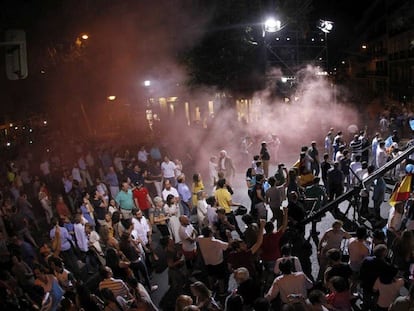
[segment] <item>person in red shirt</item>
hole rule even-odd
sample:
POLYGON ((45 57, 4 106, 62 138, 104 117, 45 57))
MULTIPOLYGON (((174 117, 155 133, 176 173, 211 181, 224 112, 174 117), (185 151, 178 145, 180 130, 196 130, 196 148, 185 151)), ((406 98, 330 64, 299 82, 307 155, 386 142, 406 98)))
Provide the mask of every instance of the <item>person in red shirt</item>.
POLYGON ((280 244, 280 240, 287 228, 288 222, 288 211, 287 207, 283 207, 283 217, 282 224, 278 230, 274 232, 274 226, 273 222, 267 222, 264 227, 265 233, 263 237, 263 241, 261 247, 261 260, 263 261, 265 272, 267 276, 266 283, 270 285, 273 281, 274 277, 274 268, 276 260, 281 257, 280 244))
POLYGON ((68 207, 64 201, 62 194, 57 197, 56 208, 57 213, 59 216, 59 218, 63 218, 70 217, 71 215, 71 214, 68 207))
POLYGON ((137 181, 136 186, 133 190, 133 197, 136 207, 140 209, 143 213, 146 218, 149 219, 149 209, 154 206, 154 205, 150 196, 149 197, 149 192, 147 188, 144 187, 142 183, 138 182, 137 181))

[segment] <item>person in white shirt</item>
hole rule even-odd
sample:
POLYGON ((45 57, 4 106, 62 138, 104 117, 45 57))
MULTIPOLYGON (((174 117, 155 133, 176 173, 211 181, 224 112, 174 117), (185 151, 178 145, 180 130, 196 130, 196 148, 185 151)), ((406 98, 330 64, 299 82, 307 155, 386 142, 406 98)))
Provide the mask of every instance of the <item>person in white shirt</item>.
POLYGON ((208 194, 204 191, 202 190, 197 193, 197 216, 199 227, 199 228, 203 228, 201 227, 205 226, 207 214, 207 207, 208 205, 206 201, 207 195, 208 194))
POLYGON ((385 149, 385 143, 384 141, 380 141, 377 149, 376 158, 376 167, 379 168, 385 165, 388 159, 388 155, 385 149))
POLYGON ((196 257, 197 251, 196 236, 197 232, 191 224, 187 216, 183 215, 179 217, 181 225, 179 229, 179 234, 182 244, 182 248, 183 254, 185 258, 186 264, 188 270, 192 270, 194 261, 196 257))
POLYGON ((92 186, 93 184, 90 174, 88 169, 87 164, 83 156, 81 155, 78 160, 78 165, 84 186, 88 186, 88 185, 92 186))
POLYGON ((329 131, 326 136, 324 140, 324 146, 325 154, 326 152, 329 156, 329 159, 332 159, 332 133, 333 132, 329 131))
POLYGON ((90 249, 96 250, 95 251, 96 253, 101 256, 104 256, 100 243, 100 238, 99 234, 95 231, 91 225, 92 224, 86 223, 85 226, 85 232, 87 236, 90 249))
POLYGON ((376 152, 378 147, 378 143, 380 139, 380 134, 377 132, 372 140, 371 145, 371 154, 373 158, 372 160, 372 164, 375 165, 377 164, 375 162, 376 158, 376 152))
POLYGON ((355 158, 355 160, 351 162, 350 166, 350 170, 352 170, 350 173, 351 186, 352 185, 358 185, 359 183, 359 181, 355 175, 357 175, 358 176, 356 172, 360 169, 362 168, 361 157, 361 155, 356 155, 355 158))
POLYGON ((401 233, 404 209, 404 202, 396 202, 394 207, 390 209, 387 223, 386 227, 387 231, 387 245, 390 249, 391 248, 396 237, 400 236, 401 233))
POLYGON ((206 199, 207 207, 207 217, 205 225, 208 226, 212 227, 218 220, 217 210, 216 205, 216 200, 214 196, 211 196, 206 199))
MULTIPOLYGON (((372 181, 368 182, 363 182, 362 183, 363 188, 361 189, 359 194, 361 198, 361 207, 359 212, 360 216, 365 217, 369 217, 370 212, 369 210, 370 190, 372 183, 372 181)), ((369 166, 368 166, 367 162, 363 162, 361 165, 361 169, 359 169, 355 172, 360 179, 362 181, 365 179, 375 171, 375 167, 373 165, 369 166)))
POLYGON ((183 174, 183 166, 181 160, 177 159, 174 160, 175 168, 175 177, 177 180, 179 176, 183 174))
POLYGON ((76 239, 76 243, 80 251, 84 253, 88 252, 89 248, 88 243, 88 238, 85 231, 85 227, 84 225, 87 221, 83 219, 82 214, 76 214, 74 224, 74 232, 76 239))
POLYGON ((97 178, 96 179, 96 189, 98 192, 102 197, 106 205, 109 201, 109 192, 107 186, 103 183, 99 177, 97 178))
POLYGON ((141 240, 144 246, 145 246, 152 243, 152 230, 150 225, 148 221, 143 215, 142 211, 138 209, 134 211, 135 217, 132 218, 133 230, 134 234, 133 235, 141 240))
POLYGON ((145 150, 145 146, 141 146, 139 151, 138 152, 137 156, 138 160, 139 161, 145 163, 147 163, 148 159, 148 157, 149 153, 145 150))
POLYGON ((166 157, 165 155, 164 160, 161 164, 161 168, 163 179, 166 180, 166 179, 170 180, 171 184, 174 185, 176 184, 175 174, 176 166, 174 162, 170 161, 170 160, 167 155, 166 157))
POLYGON ((217 161, 217 157, 216 156, 212 156, 209 161, 209 172, 210 186, 214 187, 216 183, 217 179, 218 167, 217 161))
POLYGON ((75 219, 74 227, 74 231, 76 239, 76 243, 84 258, 86 264, 86 268, 89 274, 90 273, 94 273, 96 269, 92 266, 92 262, 91 259, 88 254, 89 250, 89 240, 85 230, 85 225, 88 221, 82 217, 82 214, 76 214, 75 219))
POLYGON ((164 202, 168 201, 167 200, 168 195, 173 195, 175 197, 178 203, 180 198, 179 195, 179 194, 176 188, 173 187, 170 180, 169 179, 165 179, 167 180, 164 180, 164 188, 162 192, 162 197, 164 202))
POLYGON ((169 218, 168 226, 171 234, 172 239, 174 240, 175 244, 180 243, 181 241, 179 234, 179 229, 181 225, 179 220, 180 212, 180 208, 177 202, 175 197, 171 194, 170 193, 167 197, 166 202, 164 206, 164 210, 165 212, 169 218))
POLYGON ((80 175, 80 170, 77 164, 75 163, 71 173, 72 173, 72 178, 80 183, 82 182, 81 173, 80 175))

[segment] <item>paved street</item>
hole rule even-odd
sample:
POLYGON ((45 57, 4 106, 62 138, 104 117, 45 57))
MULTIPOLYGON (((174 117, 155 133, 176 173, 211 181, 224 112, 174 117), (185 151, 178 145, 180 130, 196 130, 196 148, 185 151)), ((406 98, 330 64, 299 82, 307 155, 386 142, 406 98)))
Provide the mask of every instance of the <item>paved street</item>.
MULTIPOLYGON (((233 199, 234 202, 238 202, 249 208, 250 206, 250 200, 248 196, 245 181, 245 177, 244 173, 239 172, 236 176, 233 187, 234 192, 233 199)), ((154 274, 154 282, 159 285, 159 290, 153 294, 154 302, 158 303, 164 293, 168 290, 167 281, 167 269, 162 274, 154 274)), ((330 228, 334 219, 331 213, 327 213, 317 225, 317 230, 320 232, 319 237, 320 238, 326 230, 330 228)), ((313 248, 313 254, 311 258, 312 264, 312 274, 316 279, 319 269, 316 257, 316 246, 311 239, 311 243, 313 248)), ((381 215, 385 220, 388 216, 390 206, 387 202, 384 202, 381 209, 381 215)), ((339 205, 341 212, 345 213, 349 206, 349 202, 345 201, 339 205)), ((285 164, 289 167, 294 164, 293 157, 289 159, 282 159, 285 164)), ((353 220, 353 208, 351 207, 347 214, 348 219, 353 220)), ((241 219, 241 216, 237 216, 240 228, 244 229, 244 224, 241 219)), ((308 238, 311 227, 311 223, 306 226, 306 236, 308 238)), ((277 168, 274 166, 270 166, 270 172, 274 172, 277 168)), ((386 194, 386 201, 389 198, 389 194, 386 194)), ((287 200, 282 204, 287 205, 287 200)), ((369 205, 372 206, 372 201, 369 205)), ((268 214, 272 213, 269 210, 268 214)), ((370 228, 370 224, 367 224, 370 228)))

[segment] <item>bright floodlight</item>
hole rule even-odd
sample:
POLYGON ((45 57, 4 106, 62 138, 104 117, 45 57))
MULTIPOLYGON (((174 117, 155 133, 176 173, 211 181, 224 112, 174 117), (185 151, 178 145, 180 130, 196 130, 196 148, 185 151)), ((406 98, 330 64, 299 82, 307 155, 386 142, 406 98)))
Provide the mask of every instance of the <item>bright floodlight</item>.
POLYGON ((319 25, 318 27, 322 32, 326 33, 330 33, 332 31, 333 27, 333 22, 329 21, 321 20, 319 21, 319 25))
POLYGON ((87 40, 89 38, 88 34, 82 34, 81 37, 83 40, 87 40))
POLYGON ((144 80, 144 86, 148 87, 149 86, 151 85, 151 81, 150 80, 146 80, 145 82, 144 80))
POLYGON ((111 95, 107 97, 109 99, 107 100, 113 101, 117 98, 116 97, 115 95, 111 95))
POLYGON ((279 31, 281 27, 281 21, 273 18, 269 18, 265 21, 264 25, 264 29, 266 32, 273 33, 279 31))

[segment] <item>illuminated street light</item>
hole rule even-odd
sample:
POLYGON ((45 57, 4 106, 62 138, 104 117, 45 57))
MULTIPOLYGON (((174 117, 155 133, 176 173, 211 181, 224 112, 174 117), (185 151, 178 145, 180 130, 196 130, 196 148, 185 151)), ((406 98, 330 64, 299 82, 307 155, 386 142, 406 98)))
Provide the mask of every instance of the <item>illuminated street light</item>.
POLYGON ((111 95, 106 98, 110 101, 114 101, 116 98, 116 96, 115 95, 111 95))
POLYGON ((47 121, 45 119, 43 122, 44 125, 47 125, 47 121))
POLYGON ((367 49, 367 45, 364 44, 360 47, 363 49, 367 49))
POLYGON ((281 21, 273 18, 268 18, 264 23, 264 32, 274 33, 275 32, 279 31, 281 28, 281 21))
POLYGON ((328 71, 329 67, 329 63, 328 44, 328 33, 330 33, 333 29, 333 25, 335 24, 331 21, 323 20, 319 20, 319 23, 317 27, 319 29, 324 33, 324 38, 321 38, 320 41, 325 43, 326 63, 326 68, 328 71))
POLYGON ((145 80, 144 82, 144 86, 148 87, 151 86, 151 81, 149 80, 145 80))
POLYGON ((320 19, 318 27, 322 32, 326 33, 330 33, 332 31, 333 27, 333 22, 329 21, 321 20, 320 19))
POLYGON ((89 35, 85 33, 82 33, 80 34, 76 37, 75 44, 77 48, 81 48, 85 45, 87 40, 89 39, 89 35))

